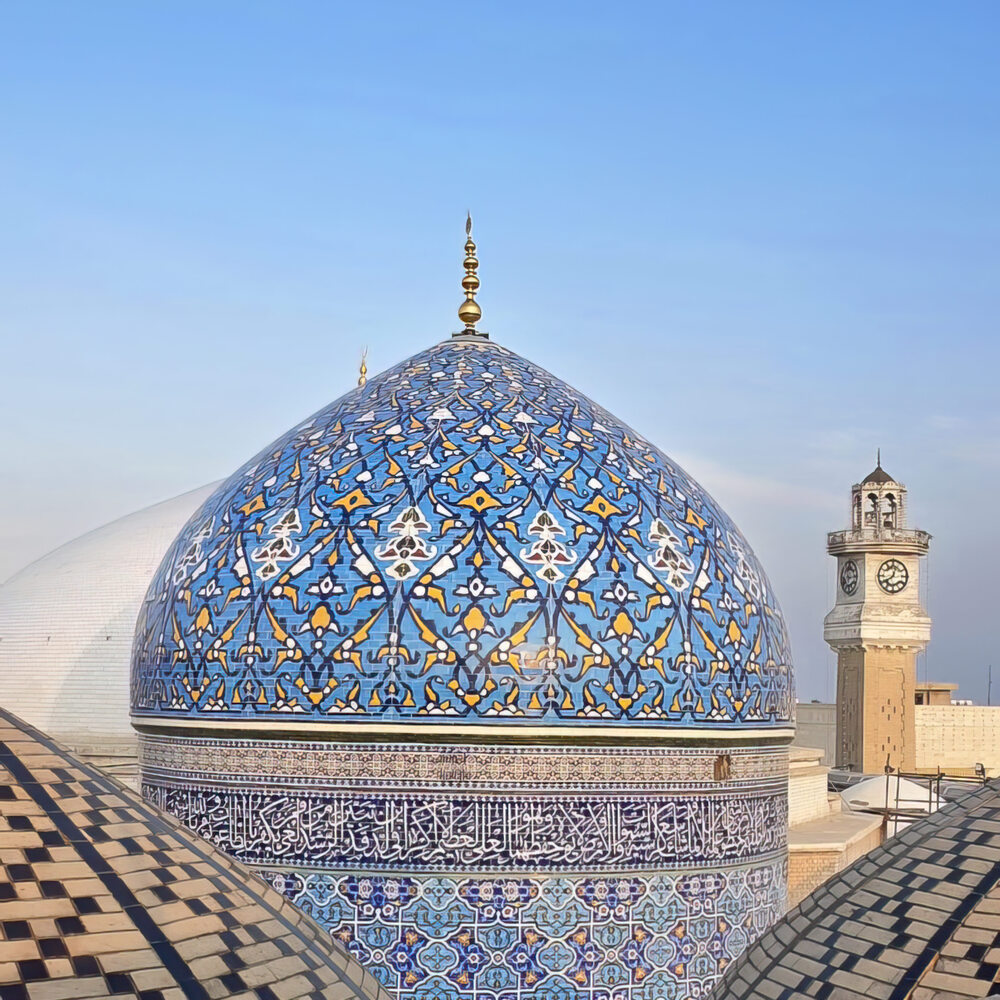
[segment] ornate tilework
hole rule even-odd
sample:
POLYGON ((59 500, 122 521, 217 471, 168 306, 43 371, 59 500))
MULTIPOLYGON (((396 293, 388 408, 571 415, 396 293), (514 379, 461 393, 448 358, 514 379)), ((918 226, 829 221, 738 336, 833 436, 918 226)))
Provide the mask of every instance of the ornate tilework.
POLYGON ((140 762, 148 781, 173 785, 179 781, 201 787, 265 782, 273 787, 314 786, 330 788, 435 788, 459 785, 468 789, 591 789, 684 791, 710 789, 719 792, 751 784, 756 787, 786 787, 788 767, 787 752, 783 747, 732 747, 722 750, 678 746, 631 748, 623 747, 471 745, 449 747, 430 744, 341 744, 324 741, 225 739, 142 734, 139 738, 140 762), (715 765, 721 754, 730 760, 730 776, 723 781, 716 777, 715 765))
POLYGON ((137 716, 280 717, 287 713, 314 720, 549 723, 741 728, 788 725, 793 709, 789 654, 783 621, 762 569, 732 522, 694 481, 649 443, 566 384, 493 342, 455 340, 438 345, 368 381, 282 437, 232 476, 189 522, 158 570, 139 618, 133 662, 133 710, 137 716))
POLYGON ((263 871, 264 877, 298 906, 325 925, 381 983, 406 1000, 648 1000, 707 997, 716 979, 743 950, 782 914, 786 879, 785 860, 690 874, 643 873, 626 876, 420 876, 344 875, 286 870, 263 871))
POLYGON ((787 751, 780 747, 600 747, 329 743, 144 735, 141 748, 145 795, 228 852, 259 869, 272 884, 327 927, 399 1000, 658 1000, 662 997, 705 996, 714 980, 751 940, 780 916, 786 899, 787 751), (712 780, 720 754, 730 761, 729 778, 712 780))
POLYGON ((190 521, 156 573, 139 619, 133 658, 133 714, 141 731, 143 792, 228 852, 258 868, 302 909, 317 916, 401 1000, 649 1000, 704 996, 727 963, 780 914, 785 900, 787 755, 779 745, 793 713, 791 670, 783 620, 761 568, 734 525, 694 481, 649 443, 553 376, 489 341, 457 339, 423 352, 354 390, 281 438, 232 476, 190 521))
POLYGON ((625 870, 731 863, 753 854, 778 854, 786 847, 787 791, 719 796, 640 795, 586 796, 399 793, 327 793, 191 787, 166 788, 145 783, 142 791, 148 799, 244 862, 265 865, 285 864, 344 870, 402 868, 408 871, 449 871, 472 866, 508 871, 625 870))

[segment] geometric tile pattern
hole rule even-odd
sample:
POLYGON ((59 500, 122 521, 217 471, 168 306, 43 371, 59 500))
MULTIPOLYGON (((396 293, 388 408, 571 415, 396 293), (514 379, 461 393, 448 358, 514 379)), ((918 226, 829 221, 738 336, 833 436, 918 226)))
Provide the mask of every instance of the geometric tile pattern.
POLYGON ((163 560, 140 613, 133 659, 134 716, 331 721, 348 726, 369 722, 490 723, 733 728, 787 727, 793 714, 791 666, 784 622, 764 572, 736 526, 701 487, 653 445, 567 384, 488 339, 457 339, 438 344, 368 381, 302 423, 242 467, 197 511, 163 560))
POLYGON ((385 987, 404 1000, 658 1000, 662 997, 705 997, 725 968, 781 915, 785 888, 784 858, 762 864, 724 867, 712 872, 638 874, 630 876, 436 877, 334 876, 321 872, 264 870, 263 874, 295 904, 324 924, 385 987))
POLYGON ((606 747, 431 744, 427 743, 351 745, 314 741, 172 737, 145 733, 140 742, 144 794, 220 847, 261 871, 271 884, 330 930, 394 996, 408 1000, 656 1000, 661 997, 703 996, 725 968, 783 912, 786 891, 787 751, 782 747, 606 747))
POLYGON ((993 782, 915 823, 823 885, 765 935, 728 972, 713 995, 722 1000, 802 1000, 806 998, 914 1000, 1000 996, 1000 784, 993 782))
POLYGON ((51 740, 0 709, 0 1000, 72 1000, 110 996, 160 1000, 205 1000, 237 996, 245 1000, 352 1000, 379 1000, 385 996, 371 976, 310 919, 241 867, 95 768, 78 762, 51 740))

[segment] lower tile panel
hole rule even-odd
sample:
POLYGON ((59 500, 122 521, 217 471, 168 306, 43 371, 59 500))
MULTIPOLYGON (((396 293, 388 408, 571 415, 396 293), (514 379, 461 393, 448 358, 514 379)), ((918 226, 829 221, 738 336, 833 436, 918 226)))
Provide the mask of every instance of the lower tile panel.
POLYGON ((301 908, 327 926, 379 980, 402 1000, 676 1000, 706 997, 725 968, 783 913, 788 861, 783 857, 762 863, 714 870, 604 877, 578 876, 500 877, 346 875, 320 872, 262 869, 259 874, 301 908))

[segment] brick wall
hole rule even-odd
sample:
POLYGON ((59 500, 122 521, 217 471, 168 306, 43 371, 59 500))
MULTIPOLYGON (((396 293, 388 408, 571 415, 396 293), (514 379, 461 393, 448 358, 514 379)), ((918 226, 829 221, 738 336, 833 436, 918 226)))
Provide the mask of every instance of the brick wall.
POLYGON ((866 832, 861 836, 835 849, 791 849, 789 856, 788 908, 794 907, 824 882, 881 844, 883 837, 881 823, 866 832))

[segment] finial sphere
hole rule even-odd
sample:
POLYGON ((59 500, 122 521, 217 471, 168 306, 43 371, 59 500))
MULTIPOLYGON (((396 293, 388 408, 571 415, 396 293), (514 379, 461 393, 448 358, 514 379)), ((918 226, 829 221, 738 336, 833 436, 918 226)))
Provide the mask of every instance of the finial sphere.
POLYGON ((467 299, 459 306, 458 315, 465 327, 463 334, 483 337, 487 336, 474 328, 482 315, 481 308, 474 299, 480 283, 476 274, 479 264, 476 254, 476 245, 471 236, 472 226, 472 218, 470 212, 467 217, 466 226, 467 239, 465 245, 465 258, 463 264, 466 272, 461 283, 467 299))
POLYGON ((459 317, 465 325, 467 329, 471 330, 481 317, 482 313, 480 307, 474 300, 470 299, 465 302, 459 307, 458 314, 459 317))

